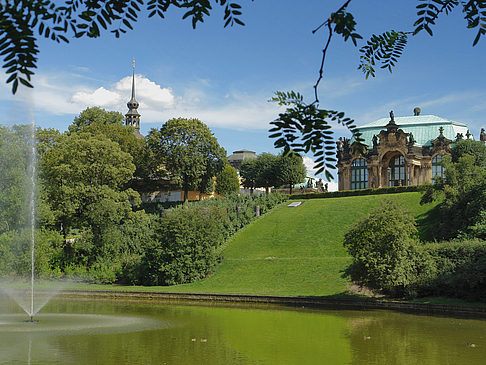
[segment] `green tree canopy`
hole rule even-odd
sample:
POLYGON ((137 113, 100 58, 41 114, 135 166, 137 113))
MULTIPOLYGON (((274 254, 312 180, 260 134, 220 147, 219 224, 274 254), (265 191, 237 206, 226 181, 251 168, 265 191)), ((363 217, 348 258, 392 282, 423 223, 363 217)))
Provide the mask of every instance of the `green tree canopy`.
POLYGON ((269 191, 269 188, 278 185, 278 177, 277 173, 278 163, 279 158, 275 155, 268 153, 261 153, 255 161, 255 166, 256 172, 255 183, 256 187, 260 187, 265 188, 267 195, 269 191))
POLYGON ((135 169, 130 154, 122 151, 117 143, 102 135, 95 136, 88 133, 79 132, 65 138, 46 153, 40 162, 40 173, 48 203, 54 213, 57 224, 63 228, 64 237, 73 226, 81 227, 86 226, 90 227, 96 239, 100 239, 106 224, 118 222, 131 211, 130 201, 136 204, 139 200, 138 194, 130 189, 124 190, 124 186, 131 178, 135 169))
POLYGON ((444 156, 441 163, 445 169, 443 178, 436 178, 435 183, 428 186, 422 200, 423 204, 437 199, 442 200, 438 207, 438 220, 434 238, 441 239, 449 239, 461 236, 476 237, 486 239, 486 196, 484 192, 486 188, 486 169, 484 163, 486 148, 482 143, 470 140, 463 140, 455 143, 451 150, 451 156, 444 156))
POLYGON ((475 165, 483 167, 486 167, 486 147, 483 142, 479 141, 475 141, 471 139, 464 139, 456 142, 451 150, 452 162, 457 163, 461 157, 467 154, 473 156, 475 159, 475 165))
POLYGON ((37 152, 41 160, 46 153, 60 142, 67 134, 63 134, 57 130, 52 128, 42 129, 44 128, 37 128, 36 132, 37 146, 37 152))
POLYGON ((84 109, 78 116, 74 118, 74 122, 68 127, 71 134, 78 132, 88 133, 94 136, 102 135, 117 143, 122 151, 128 153, 132 156, 136 169, 133 176, 144 179, 148 178, 154 168, 154 161, 147 147, 145 139, 139 138, 134 134, 134 128, 123 124, 124 118, 121 113, 114 111, 107 111, 101 108, 94 107, 84 109))
POLYGON ((119 125, 123 125, 124 117, 120 112, 112 111, 107 111, 104 109, 97 107, 89 107, 84 110, 77 116, 75 117, 73 122, 68 128, 70 133, 82 130, 86 127, 94 123, 98 124, 119 125))
POLYGON ((269 191, 269 188, 277 185, 280 183, 277 179, 278 157, 272 154, 264 152, 253 159, 247 159, 243 161, 240 170, 240 174, 243 179, 243 186, 250 189, 259 188, 265 188, 267 195, 269 191))
POLYGON ((248 158, 243 160, 240 167, 240 175, 242 179, 242 185, 246 188, 252 190, 257 187, 256 183, 257 177, 257 168, 256 159, 252 158, 248 158))
POLYGON ((148 139, 148 145, 157 160, 175 177, 180 180, 184 193, 184 202, 188 199, 188 190, 198 188, 202 190, 223 167, 226 160, 226 151, 218 144, 217 140, 207 126, 202 122, 196 119, 174 118, 163 124, 159 130, 153 129, 149 132, 148 139))
POLYGON ((222 170, 217 174, 216 179, 216 187, 215 192, 224 196, 238 193, 240 184, 239 183, 239 179, 238 174, 235 168, 228 164, 225 164, 222 170))
POLYGON ((306 168, 303 162, 303 158, 298 154, 294 152, 287 153, 289 154, 281 153, 278 157, 275 173, 277 185, 288 185, 290 188, 290 194, 292 194, 293 187, 295 184, 304 182, 306 177, 306 168))

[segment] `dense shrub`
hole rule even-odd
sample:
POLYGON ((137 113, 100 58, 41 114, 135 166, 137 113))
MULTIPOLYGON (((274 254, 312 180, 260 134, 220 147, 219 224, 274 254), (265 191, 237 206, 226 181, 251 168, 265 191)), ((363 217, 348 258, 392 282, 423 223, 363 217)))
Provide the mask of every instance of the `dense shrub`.
MULTIPOLYGON (((3 276, 30 276, 31 270, 31 229, 23 229, 21 230, 13 230, 0 235, 0 274, 3 276)), ((35 230, 35 275, 38 277, 56 277, 60 275, 60 270, 58 264, 61 253, 60 243, 62 238, 57 232, 48 230, 35 230)))
POLYGON ((422 261, 418 244, 415 238, 417 231, 413 217, 390 200, 385 200, 379 208, 374 211, 366 218, 358 222, 345 236, 344 245, 353 258, 349 273, 354 281, 374 289, 378 289, 390 294, 399 296, 406 295, 411 295, 410 290, 415 284, 418 273, 425 270, 425 265, 422 261))
POLYGON ((455 297, 472 300, 486 301, 486 242, 481 240, 455 240, 453 241, 429 244, 426 246, 426 250, 434 260, 436 267, 436 272, 433 278, 427 282, 422 284, 421 290, 423 295, 433 295, 455 297))
POLYGON ((345 236, 344 244, 353 258, 349 271, 351 278, 358 283, 397 297, 438 296, 456 297, 468 300, 486 301, 486 241, 475 239, 469 240, 465 239, 446 242, 419 244, 414 237, 417 231, 412 217, 389 201, 372 213, 368 217, 357 223, 345 236))
POLYGON ((438 220, 434 234, 434 238, 438 240, 448 240, 456 238, 477 238, 486 239, 486 171, 485 167, 486 161, 486 147, 480 142, 469 140, 463 140, 455 144, 451 151, 452 155, 443 157, 441 164, 445 169, 444 177, 435 179, 435 183, 427 186, 421 203, 426 203, 436 199, 440 201, 437 210, 438 220))
POLYGON ((73 243, 65 243, 70 249, 64 249, 61 266, 68 277, 77 280, 84 280, 99 283, 132 282, 134 265, 138 263, 145 250, 146 245, 152 238, 150 217, 142 211, 138 211, 129 214, 122 224, 109 227, 105 230, 100 243, 95 244, 93 236, 90 231, 83 232, 80 236, 75 238, 73 243))
POLYGON ((262 215, 287 198, 279 194, 259 195, 254 195, 232 195, 225 198, 213 198, 195 202, 189 202, 184 205, 161 211, 160 217, 154 219, 151 225, 152 237, 144 247, 144 254, 139 257, 132 257, 130 261, 126 261, 122 270, 124 279, 128 282, 147 285, 169 285, 187 283, 204 278, 212 272, 221 257, 221 249, 222 243, 237 231, 255 219, 256 206, 258 206, 262 215))
POLYGON ((221 228, 226 239, 235 233, 235 232, 249 224, 256 216, 257 205, 260 210, 260 214, 265 214, 277 205, 286 200, 287 196, 277 193, 269 194, 231 195, 225 198, 216 197, 202 201, 188 203, 186 206, 191 207, 217 207, 222 209, 225 219, 221 219, 221 228))
POLYGON ((223 241, 223 235, 216 218, 220 213, 218 208, 207 209, 192 207, 173 209, 158 219, 154 226, 154 236, 152 240, 146 247, 146 251, 141 263, 141 283, 147 285, 168 285, 186 283, 203 278, 212 272, 218 260, 218 249, 223 241))

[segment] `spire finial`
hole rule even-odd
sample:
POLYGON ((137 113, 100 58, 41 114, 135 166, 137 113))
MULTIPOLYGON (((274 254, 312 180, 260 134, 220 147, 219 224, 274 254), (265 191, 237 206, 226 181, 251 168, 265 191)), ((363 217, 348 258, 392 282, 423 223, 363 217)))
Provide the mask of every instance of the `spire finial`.
POLYGON ((133 59, 132 66, 133 66, 132 77, 132 98, 134 101, 135 97, 135 66, 135 59, 133 59))

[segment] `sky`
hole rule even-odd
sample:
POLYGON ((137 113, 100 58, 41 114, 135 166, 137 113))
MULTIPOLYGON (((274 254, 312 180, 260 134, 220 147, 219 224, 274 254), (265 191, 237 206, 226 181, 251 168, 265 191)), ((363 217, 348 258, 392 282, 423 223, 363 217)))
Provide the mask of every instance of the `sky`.
MULTIPOLYGON (((213 14, 194 30, 189 19, 181 20, 183 12, 176 9, 169 11, 164 19, 147 18, 143 13, 133 30, 118 39, 106 32, 98 39, 70 39, 70 44, 60 44, 44 39, 39 40, 38 68, 33 78, 34 90, 22 89, 13 97, 3 69, 0 74, 0 124, 30 123, 33 119, 38 126, 65 131, 76 115, 88 107, 97 106, 126 114, 131 91, 132 59, 136 62, 136 99, 140 103, 141 131, 145 136, 151 128, 159 128, 166 121, 175 117, 197 118, 207 124, 228 154, 241 149, 263 152, 278 153, 269 137, 269 123, 277 118, 281 107, 268 101, 276 91, 300 91, 310 103, 313 99, 313 86, 318 76, 323 46, 327 36, 325 28, 313 35, 313 30, 344 2, 336 0, 240 0, 245 26, 224 28, 223 9, 214 4, 213 14)), ((416 17, 416 0, 352 0, 349 9, 357 19, 357 31, 365 39, 355 47, 338 36, 333 37, 325 64, 324 78, 319 87, 320 107, 343 111, 360 126, 387 116, 392 109, 396 116, 413 115, 413 107, 421 107, 423 115, 431 114, 466 123, 477 140, 481 128, 486 126, 486 38, 472 46, 477 31, 467 29, 460 9, 438 21, 432 38, 424 32, 410 39, 405 51, 393 73, 378 71, 376 77, 367 80, 359 69, 359 49, 371 35, 390 30, 411 31, 416 17)), ((341 126, 334 126, 335 138, 351 134, 341 126)), ((311 173, 312 156, 306 156, 305 161, 311 173)))

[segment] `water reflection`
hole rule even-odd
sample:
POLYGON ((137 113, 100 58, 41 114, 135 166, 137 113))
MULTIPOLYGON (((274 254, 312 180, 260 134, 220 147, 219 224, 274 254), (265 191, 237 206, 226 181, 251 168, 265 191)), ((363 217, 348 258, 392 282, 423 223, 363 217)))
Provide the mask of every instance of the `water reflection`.
MULTIPOLYGON (((411 315, 384 311, 353 311, 299 310, 274 306, 250 307, 193 306, 170 303, 105 301, 54 300, 38 316, 45 316, 38 326, 51 326, 49 331, 4 332, 0 329, 0 363, 59 364, 287 364, 482 364, 486 355, 486 322, 482 320, 458 319, 411 315), (120 318, 117 327, 102 320, 120 318), (89 324, 88 318, 99 318, 94 326, 89 324), (79 331, 79 317, 86 327, 79 331), (56 321, 64 322, 64 328, 60 329, 56 321), (469 347, 472 342, 477 347, 469 347)), ((3 313, 16 311, 15 306, 4 303, 0 305, 3 313)))

